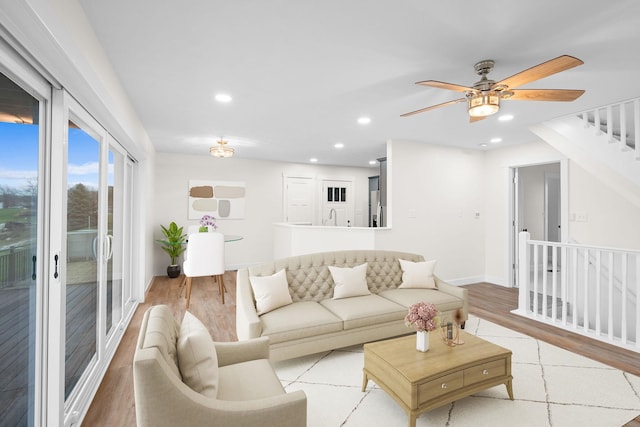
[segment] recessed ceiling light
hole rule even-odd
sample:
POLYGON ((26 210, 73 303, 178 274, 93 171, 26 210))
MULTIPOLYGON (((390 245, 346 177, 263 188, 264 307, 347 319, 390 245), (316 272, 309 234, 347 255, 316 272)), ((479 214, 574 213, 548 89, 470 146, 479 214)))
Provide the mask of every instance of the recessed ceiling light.
POLYGON ((232 97, 230 95, 222 93, 218 93, 220 94, 216 94, 215 97, 216 101, 223 103, 227 103, 231 101, 232 99, 232 97))
POLYGON ((498 120, 501 121, 509 121, 513 119, 515 117, 511 114, 506 114, 499 116, 498 120))
POLYGON ((502 138, 496 137, 497 138, 492 138, 490 141, 490 143, 497 143, 502 142, 502 138))
POLYGON ((340 149, 344 148, 344 144, 340 142, 336 143, 335 142, 334 146, 336 149, 340 149))
POLYGON ((359 124, 369 124, 371 121, 372 120, 368 117, 361 117, 357 120, 359 124))
POLYGON ((478 145, 483 148, 488 147, 488 144, 486 143, 482 143, 478 144, 478 145))
POLYGON ((313 163, 317 163, 318 161, 318 159, 316 158, 310 158, 309 161, 313 163))
POLYGON ((377 161, 375 160, 370 160, 369 163, 369 165, 376 165, 377 163, 377 161))

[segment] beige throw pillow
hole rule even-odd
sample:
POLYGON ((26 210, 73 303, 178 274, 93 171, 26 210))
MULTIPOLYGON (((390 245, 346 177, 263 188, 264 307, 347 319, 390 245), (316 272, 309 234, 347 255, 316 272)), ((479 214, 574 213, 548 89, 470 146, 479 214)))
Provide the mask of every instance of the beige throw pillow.
POLYGON ((369 291, 366 279, 366 275, 368 264, 364 262, 364 264, 351 268, 346 267, 344 268, 332 266, 328 266, 335 284, 334 290, 333 299, 338 299, 356 296, 368 295, 372 293, 369 291))
POLYGON ((435 267, 437 261, 435 260, 420 262, 415 262, 399 259, 400 264, 403 271, 402 278, 402 283, 398 288, 416 288, 437 289, 433 275, 435 267))
POLYGON ((264 314, 275 309, 292 303, 292 299, 289 293, 288 284, 286 276, 286 271, 283 269, 270 276, 250 276, 250 282, 256 302, 257 314, 259 315, 264 314))
POLYGON ((183 382, 195 391, 207 397, 216 398, 218 386, 218 364, 217 355, 213 341, 206 327, 194 316, 188 311, 186 311, 180 329, 180 334, 177 344, 177 349, 178 363, 182 377, 183 382))

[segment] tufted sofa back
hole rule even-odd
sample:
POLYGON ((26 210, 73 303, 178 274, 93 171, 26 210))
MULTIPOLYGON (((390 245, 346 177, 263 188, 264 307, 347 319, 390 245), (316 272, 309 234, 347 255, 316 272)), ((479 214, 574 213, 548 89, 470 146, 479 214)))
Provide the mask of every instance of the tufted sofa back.
POLYGON ((401 252, 373 250, 351 250, 320 253, 290 257, 248 268, 250 276, 264 276, 271 275, 282 269, 286 270, 290 293, 294 302, 311 300, 318 301, 331 298, 333 294, 334 283, 328 267, 329 265, 339 267, 354 267, 367 262, 367 280, 369 289, 372 293, 376 294, 385 290, 397 288, 402 283, 402 271, 398 259, 403 259, 415 262, 425 261, 421 255, 401 252))

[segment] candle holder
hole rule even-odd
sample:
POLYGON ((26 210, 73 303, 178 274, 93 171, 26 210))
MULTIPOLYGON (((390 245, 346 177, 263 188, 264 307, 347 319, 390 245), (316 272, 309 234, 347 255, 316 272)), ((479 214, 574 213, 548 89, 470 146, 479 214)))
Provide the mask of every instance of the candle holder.
POLYGON ((461 309, 457 309, 454 314, 453 319, 455 323, 456 327, 456 338, 454 342, 455 345, 463 345, 465 341, 461 339, 459 331, 461 323, 463 323, 463 313, 461 309))
POLYGON ((441 333, 444 343, 449 346, 453 346, 458 345, 456 341, 459 341, 459 328, 452 322, 443 322, 440 329, 441 333))

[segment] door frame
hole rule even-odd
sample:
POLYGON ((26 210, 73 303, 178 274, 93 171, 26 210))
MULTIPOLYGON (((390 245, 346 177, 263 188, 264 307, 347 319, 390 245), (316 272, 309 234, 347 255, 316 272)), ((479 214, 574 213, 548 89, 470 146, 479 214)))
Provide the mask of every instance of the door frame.
POLYGON ((519 207, 515 204, 519 197, 518 185, 520 185, 519 180, 514 179, 517 175, 515 170, 522 167, 536 166, 553 163, 560 163, 560 202, 561 242, 566 243, 568 240, 568 228, 569 218, 568 211, 569 167, 568 159, 564 158, 527 163, 515 164, 508 166, 509 171, 507 184, 509 189, 508 216, 508 220, 506 226, 508 230, 507 234, 508 238, 507 248, 508 254, 505 266, 505 275, 508 279, 508 287, 518 287, 518 231, 515 227, 519 226, 516 216, 518 213, 519 207))

